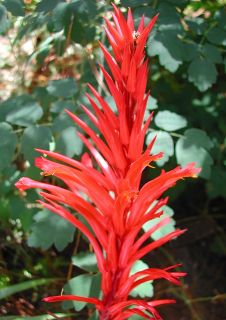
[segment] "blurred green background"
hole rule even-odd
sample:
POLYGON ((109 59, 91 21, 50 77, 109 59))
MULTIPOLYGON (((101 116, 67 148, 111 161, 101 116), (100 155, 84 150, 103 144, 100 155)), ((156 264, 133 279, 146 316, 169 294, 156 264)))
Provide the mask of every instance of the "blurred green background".
MULTIPOLYGON (((103 24, 103 16, 110 18, 111 6, 110 1, 86 0, 0 0, 0 182, 0 319, 52 319, 51 312, 64 319, 97 319, 92 309, 82 304, 73 306, 47 305, 39 302, 44 295, 59 294, 64 286, 64 292, 88 295, 98 295, 99 276, 96 272, 92 254, 88 245, 79 232, 61 219, 42 209, 36 202, 38 195, 36 191, 19 193, 13 185, 22 175, 39 180, 44 179, 34 166, 35 148, 54 150, 79 159, 84 150, 82 144, 76 135, 75 126, 65 113, 64 108, 70 109, 88 122, 80 107, 81 103, 88 104, 84 94, 87 89, 87 82, 92 83, 114 109, 114 104, 105 87, 102 76, 98 74, 98 63, 104 63, 98 44, 99 39, 107 45, 103 24)), ((143 13, 147 20, 159 11, 160 16, 147 44, 146 53, 150 58, 150 72, 148 87, 151 91, 147 114, 154 110, 154 118, 147 137, 147 142, 158 132, 158 136, 154 151, 164 151, 165 157, 156 164, 155 174, 159 173, 163 165, 165 170, 194 161, 203 168, 200 177, 192 181, 181 182, 174 190, 170 191, 171 202, 166 214, 171 216, 170 230, 176 226, 189 229, 187 233, 158 252, 147 257, 145 263, 157 266, 163 266, 182 261, 184 270, 189 273, 179 289, 162 282, 141 290, 136 294, 144 297, 150 295, 147 290, 154 290, 155 297, 177 297, 178 304, 161 310, 165 319, 194 320, 226 320, 225 293, 226 247, 225 243, 226 209, 226 19, 225 0, 208 1, 170 0, 124 0, 114 2, 125 10, 131 6, 137 24, 143 13)), ((144 179, 152 178, 151 174, 146 172, 144 179)))

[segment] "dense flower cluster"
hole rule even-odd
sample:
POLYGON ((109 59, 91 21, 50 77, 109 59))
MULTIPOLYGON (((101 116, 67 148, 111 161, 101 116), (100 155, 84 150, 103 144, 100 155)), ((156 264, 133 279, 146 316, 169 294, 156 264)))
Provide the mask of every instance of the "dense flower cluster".
POLYGON ((74 114, 69 111, 66 112, 86 134, 78 133, 91 155, 85 154, 80 162, 54 152, 42 150, 36 150, 51 158, 41 157, 36 159, 36 166, 42 170, 44 175, 53 175, 62 180, 66 188, 25 178, 20 179, 16 185, 19 189, 37 188, 43 190, 40 194, 45 201, 38 201, 46 208, 70 222, 88 238, 96 255, 98 267, 102 277, 101 283, 102 299, 65 295, 45 298, 44 301, 51 302, 69 300, 88 302, 94 304, 101 320, 120 320, 127 319, 134 314, 141 316, 146 319, 162 319, 156 309, 158 305, 175 302, 171 300, 157 300, 150 301, 129 298, 130 292, 141 283, 161 278, 166 279, 179 285, 179 278, 185 274, 174 270, 177 265, 162 269, 150 268, 131 275, 130 271, 134 263, 151 251, 183 233, 185 230, 176 230, 158 240, 150 242, 150 237, 156 230, 170 222, 168 218, 163 219, 147 232, 140 232, 145 222, 163 215, 162 206, 167 203, 167 198, 160 198, 164 192, 182 178, 194 176, 199 171, 192 163, 183 168, 178 167, 168 172, 162 171, 158 177, 148 182, 141 187, 140 183, 142 172, 152 162, 162 158, 162 153, 152 155, 151 152, 155 139, 143 150, 145 136, 151 120, 152 114, 144 123, 144 115, 149 95, 146 90, 148 71, 148 61, 145 56, 145 45, 149 34, 158 16, 156 15, 145 28, 143 16, 136 31, 130 9, 126 20, 120 10, 114 6, 113 24, 107 20, 105 28, 108 39, 114 54, 114 58, 102 44, 100 45, 111 74, 102 66, 100 67, 117 108, 117 113, 113 112, 111 108, 93 87, 89 85, 90 92, 87 97, 92 107, 92 111, 82 105, 83 109, 100 133, 99 135, 74 114), (92 231, 78 219, 78 215, 82 216, 88 223, 92 231))

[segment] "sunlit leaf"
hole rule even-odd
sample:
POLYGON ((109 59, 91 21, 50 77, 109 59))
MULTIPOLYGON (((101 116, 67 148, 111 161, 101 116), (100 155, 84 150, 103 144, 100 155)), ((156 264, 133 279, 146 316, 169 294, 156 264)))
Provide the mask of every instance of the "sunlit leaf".
POLYGON ((152 153, 155 154, 162 152, 164 153, 164 156, 160 159, 156 161, 159 166, 162 166, 170 159, 168 158, 174 154, 174 145, 173 140, 171 136, 168 132, 162 131, 151 131, 147 136, 146 141, 147 146, 157 134, 157 138, 152 149, 152 153))
POLYGON ((211 148, 212 144, 208 137, 207 138, 206 133, 201 130, 197 129, 190 129, 186 131, 183 137, 179 138, 176 144, 176 155, 177 161, 180 165, 184 166, 191 162, 195 162, 197 167, 201 167, 202 171, 200 172, 200 176, 208 179, 210 175, 211 169, 212 163, 213 165, 213 160, 207 149, 211 148))
POLYGON ((201 92, 205 91, 209 88, 216 82, 217 78, 217 71, 214 63, 206 59, 201 58, 197 58, 193 60, 189 66, 188 71, 188 78, 190 82, 194 83, 194 84, 201 92))
MULTIPOLYGON (((151 281, 140 284, 129 293, 134 297, 136 297, 138 296, 142 298, 149 297, 149 298, 153 296, 154 292, 154 289, 151 281)), ((149 266, 141 260, 139 260, 135 262, 131 270, 131 275, 136 273, 137 272, 144 270, 149 268, 149 266)))
POLYGON ((169 131, 174 131, 178 130, 187 126, 187 120, 182 116, 170 111, 164 110, 166 111, 159 111, 155 117, 154 119, 156 126, 157 126, 162 129, 169 131))
POLYGON ((90 252, 81 252, 72 257, 72 264, 86 271, 92 272, 96 272, 98 270, 97 266, 97 262, 95 254, 90 252))

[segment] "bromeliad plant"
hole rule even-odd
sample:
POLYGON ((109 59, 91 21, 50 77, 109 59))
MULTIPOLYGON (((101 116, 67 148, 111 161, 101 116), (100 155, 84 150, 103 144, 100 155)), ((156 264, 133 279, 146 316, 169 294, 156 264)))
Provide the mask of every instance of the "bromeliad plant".
POLYGON ((192 163, 183 168, 179 167, 167 172, 163 171, 158 177, 148 182, 141 187, 140 183, 143 170, 152 162, 162 158, 162 153, 153 155, 151 152, 155 139, 143 150, 145 136, 151 120, 152 114, 144 123, 144 116, 149 94, 146 90, 148 71, 148 61, 145 56, 145 45, 150 32, 158 16, 155 16, 145 28, 143 16, 137 29, 135 31, 133 17, 129 8, 127 21, 120 10, 113 5, 114 9, 113 18, 114 24, 106 20, 105 30, 114 54, 113 57, 101 43, 99 43, 111 74, 101 65, 100 68, 117 107, 117 113, 113 112, 111 108, 95 89, 89 85, 92 95, 86 94, 94 112, 83 106, 81 106, 99 132, 99 136, 83 121, 69 111, 65 111, 86 134, 78 133, 91 155, 85 154, 80 162, 57 153, 38 149, 37 151, 56 161, 41 157, 36 159, 36 166, 42 170, 44 176, 53 175, 63 181, 65 187, 58 186, 32 180, 28 178, 21 178, 16 185, 21 191, 30 188, 43 189, 40 194, 45 201, 38 201, 47 209, 67 220, 82 232, 89 240, 95 253, 99 270, 101 274, 101 282, 102 298, 62 295, 44 298, 45 302, 51 302, 71 300, 91 303, 95 305, 101 320, 121 320, 126 319, 135 314, 147 319, 161 319, 156 307, 163 304, 173 303, 175 300, 153 300, 149 301, 130 298, 130 292, 142 283, 162 278, 166 279, 176 284, 180 283, 178 279, 186 274, 174 270, 178 266, 171 266, 163 269, 149 268, 131 275, 131 269, 135 262, 151 251, 161 246, 184 232, 184 230, 176 230, 155 241, 147 242, 155 231, 169 223, 169 218, 162 219, 156 225, 146 232, 141 232, 143 226, 146 222, 161 216, 163 212, 162 208, 167 202, 167 198, 161 198, 162 194, 180 179, 196 175, 199 171, 192 163), (89 225, 83 223, 79 216, 83 217, 89 225))

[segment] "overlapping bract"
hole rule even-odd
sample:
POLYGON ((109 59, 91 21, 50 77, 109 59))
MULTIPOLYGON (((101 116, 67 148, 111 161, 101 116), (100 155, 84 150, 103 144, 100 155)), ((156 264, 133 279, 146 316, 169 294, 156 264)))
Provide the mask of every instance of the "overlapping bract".
POLYGON ((163 219, 147 232, 139 233, 145 222, 161 216, 162 212, 161 207, 167 203, 167 198, 161 199, 162 194, 180 179, 186 177, 194 176, 199 171, 192 163, 184 168, 178 167, 168 172, 163 171, 159 176, 140 187, 140 183, 142 172, 152 162, 162 157, 162 153, 151 155, 151 151, 155 138, 143 152, 145 134, 151 121, 152 115, 144 123, 144 115, 149 94, 146 90, 148 70, 148 62, 145 56, 144 49, 149 34, 158 16, 155 16, 145 28, 144 23, 144 17, 142 17, 138 29, 134 30, 134 22, 130 9, 126 20, 120 10, 114 6, 113 24, 106 20, 105 30, 114 54, 114 58, 104 46, 100 45, 111 74, 102 66, 100 67, 117 108, 116 114, 94 88, 89 84, 91 94, 86 94, 93 111, 82 105, 84 111, 99 131, 99 135, 73 113, 66 111, 69 115, 85 134, 79 133, 81 139, 89 151, 91 155, 85 154, 80 162, 57 153, 38 149, 37 151, 46 155, 51 159, 43 157, 36 159, 36 166, 43 171, 42 175, 53 175, 62 180, 66 187, 61 187, 25 178, 20 179, 16 185, 19 189, 37 188, 43 190, 40 194, 45 201, 38 201, 46 208, 70 222, 88 238, 96 255, 99 270, 102 276, 101 286, 102 292, 102 299, 66 295, 44 298, 49 302, 72 300, 93 303, 99 312, 100 320, 120 320, 127 319, 134 314, 141 316, 146 319, 161 319, 155 307, 162 304, 175 302, 170 300, 147 301, 129 298, 130 292, 139 285, 144 282, 162 278, 179 285, 179 278, 185 274, 174 270, 175 266, 163 269, 150 268, 130 275, 131 269, 135 261, 184 232, 183 230, 177 230, 155 241, 146 244, 152 233, 169 222, 168 218, 163 219), (92 231, 78 219, 79 214, 89 223, 92 231))

